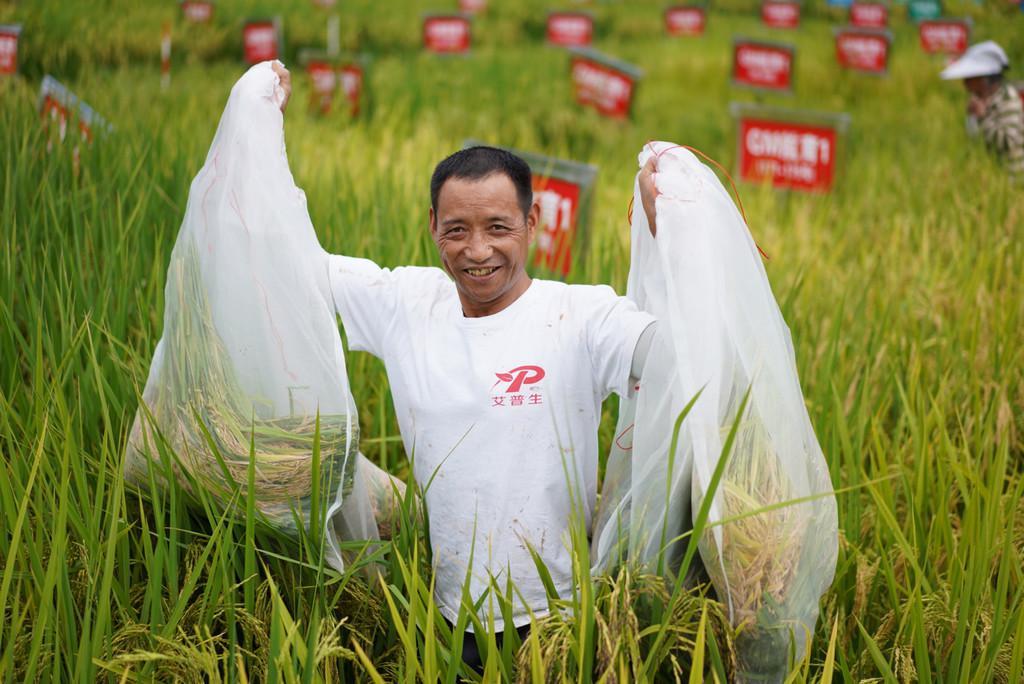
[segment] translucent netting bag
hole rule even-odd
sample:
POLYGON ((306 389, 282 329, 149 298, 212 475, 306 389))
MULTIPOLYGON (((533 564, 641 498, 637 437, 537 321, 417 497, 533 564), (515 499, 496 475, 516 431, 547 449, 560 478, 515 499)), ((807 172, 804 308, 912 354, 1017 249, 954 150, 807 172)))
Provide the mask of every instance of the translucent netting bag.
POLYGON ((159 485, 168 471, 192 493, 197 487, 223 507, 246 494, 251 450, 254 456, 255 504, 263 522, 294 537, 300 528, 324 530, 324 559, 340 570, 344 565, 337 542, 339 538, 376 539, 373 513, 364 488, 367 473, 357 473, 358 426, 327 276, 326 259, 308 215, 304 194, 294 183, 286 157, 280 104, 283 92, 269 61, 251 67, 233 88, 204 165, 191 184, 186 212, 168 265, 163 334, 158 344, 126 454, 125 473, 128 480, 146 489, 152 476, 159 485), (318 429, 319 454, 313 454, 318 429))
POLYGON ((669 568, 679 561, 686 542, 669 543, 688 530, 701 507, 732 427, 737 433, 709 511, 708 526, 698 542, 701 559, 739 634, 738 643, 741 671, 752 679, 782 680, 791 643, 798 658, 803 656, 818 615, 818 602, 834 576, 838 541, 836 505, 827 466, 811 426, 801 392, 790 335, 771 290, 759 253, 739 212, 717 176, 685 148, 660 141, 646 145, 639 157, 641 168, 651 155, 658 155, 657 239, 651 236, 636 188, 632 221, 632 260, 626 295, 660 320, 635 398, 622 401, 616 438, 610 454, 594 536, 595 565, 602 568, 624 559, 669 568), (670 454, 674 423, 695 396, 695 400, 681 426, 676 451, 670 454), (798 503, 749 516, 752 511, 802 498, 798 503))

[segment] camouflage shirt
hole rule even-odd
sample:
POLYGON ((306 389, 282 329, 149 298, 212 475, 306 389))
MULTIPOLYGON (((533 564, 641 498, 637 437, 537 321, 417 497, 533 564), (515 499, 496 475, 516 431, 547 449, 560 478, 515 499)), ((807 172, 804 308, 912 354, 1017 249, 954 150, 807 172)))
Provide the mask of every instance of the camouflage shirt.
POLYGON ((977 119, 977 127, 987 146, 1002 158, 1011 174, 1019 180, 1024 178, 1024 105, 1018 92, 1011 84, 1004 84, 993 95, 983 116, 977 119))

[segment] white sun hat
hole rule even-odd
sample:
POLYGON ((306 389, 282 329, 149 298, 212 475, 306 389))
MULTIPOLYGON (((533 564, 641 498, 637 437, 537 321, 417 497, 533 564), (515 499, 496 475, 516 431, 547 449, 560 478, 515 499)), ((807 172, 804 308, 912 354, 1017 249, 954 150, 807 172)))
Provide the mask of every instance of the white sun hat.
POLYGON ((941 72, 940 77, 945 80, 951 80, 994 75, 1001 73, 1008 65, 1008 59, 1004 50, 994 41, 989 40, 971 46, 963 55, 948 66, 941 72))

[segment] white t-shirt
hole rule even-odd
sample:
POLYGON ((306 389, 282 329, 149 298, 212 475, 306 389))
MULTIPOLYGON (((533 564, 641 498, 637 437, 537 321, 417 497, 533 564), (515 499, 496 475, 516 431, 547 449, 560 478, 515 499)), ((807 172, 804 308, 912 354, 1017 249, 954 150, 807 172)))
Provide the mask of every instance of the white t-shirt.
MULTIPOLYGON (((493 316, 465 318, 453 281, 439 268, 403 267, 388 271, 365 259, 332 256, 329 263, 331 288, 351 349, 370 352, 384 361, 406 452, 412 460, 414 476, 425 492, 439 608, 450 621, 456 620, 471 555, 473 560, 470 594, 476 601, 488 588, 492 576, 504 596, 509 576, 535 614, 547 613, 546 593, 527 547, 527 541, 545 562, 560 596, 572 590, 572 560, 567 543, 572 506, 567 472, 588 530, 596 498, 598 455, 597 435, 602 401, 612 392, 627 394, 632 355, 640 334, 654 319, 606 286, 583 286, 536 279, 517 301, 493 316)), ((481 617, 493 613, 497 630, 505 628, 494 596, 482 603, 481 617)), ((513 615, 516 627, 530 622, 526 608, 517 599, 513 615)))

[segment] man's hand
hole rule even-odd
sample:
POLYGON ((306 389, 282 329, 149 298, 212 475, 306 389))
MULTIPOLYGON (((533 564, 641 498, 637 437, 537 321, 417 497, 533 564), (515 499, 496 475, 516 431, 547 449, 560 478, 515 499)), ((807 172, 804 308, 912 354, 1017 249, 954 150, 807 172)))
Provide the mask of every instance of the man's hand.
POLYGON ((968 110, 971 115, 979 119, 984 116, 988 108, 988 103, 987 99, 978 97, 978 96, 971 94, 968 106, 968 110))
POLYGON ((643 206, 652 236, 656 236, 656 223, 655 200, 658 194, 654 178, 657 168, 657 158, 653 156, 645 163, 640 172, 638 181, 643 206))
POLYGON ((272 63, 272 69, 278 76, 280 80, 280 85, 284 93, 284 97, 280 106, 282 113, 284 112, 291 95, 291 81, 290 72, 279 61, 275 60, 272 63))

